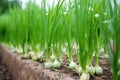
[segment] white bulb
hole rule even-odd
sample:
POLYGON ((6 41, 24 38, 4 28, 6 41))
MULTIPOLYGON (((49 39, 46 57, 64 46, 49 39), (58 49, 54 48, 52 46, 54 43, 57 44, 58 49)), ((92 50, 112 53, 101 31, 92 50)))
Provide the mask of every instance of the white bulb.
POLYGON ((82 73, 81 78, 80 76, 80 80, 89 80, 90 78, 90 77, 89 73, 82 73))
POLYGON ((75 62, 71 61, 69 65, 69 68, 72 69, 76 68, 76 66, 77 66, 75 62))
POLYGON ((92 66, 87 65, 86 70, 87 68, 87 71, 91 74, 95 74, 95 68, 92 66))
POLYGON ((59 68, 61 65, 59 61, 57 60, 56 59, 53 63, 54 68, 59 68))
POLYGON ((45 68, 50 69, 48 68, 52 68, 52 64, 53 66, 52 62, 48 61, 50 62, 45 62, 44 64, 45 68))
POLYGON ((33 61, 36 61, 38 59, 37 55, 33 55, 32 58, 33 61))
POLYGON ((79 74, 83 73, 82 72, 82 68, 77 66, 76 65, 75 71, 79 74))
POLYGON ((23 58, 29 58, 30 57, 29 54, 24 54, 20 56, 23 58))
POLYGON ((38 57, 39 61, 43 61, 44 60, 44 56, 41 54, 37 54, 37 59, 38 57))
POLYGON ((39 53, 37 55, 38 58, 41 58, 43 55, 39 53))
POLYGON ((95 69, 96 74, 98 75, 103 74, 103 70, 100 66, 96 66, 95 69))
POLYGON ((33 51, 31 51, 27 53, 31 56, 34 56, 35 52, 33 51))
POLYGON ((17 51, 18 53, 22 53, 24 51, 20 48, 18 48, 17 51))

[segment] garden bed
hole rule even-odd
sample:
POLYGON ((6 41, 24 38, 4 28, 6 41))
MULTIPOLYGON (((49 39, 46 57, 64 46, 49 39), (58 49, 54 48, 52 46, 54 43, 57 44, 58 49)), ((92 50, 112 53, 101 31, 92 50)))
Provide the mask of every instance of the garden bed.
POLYGON ((12 53, 9 49, 5 48, 2 44, 0 47, 0 56, 2 57, 3 63, 5 63, 10 71, 16 79, 17 80, 75 80, 71 78, 70 77, 70 76, 66 74, 61 74, 57 72, 46 69, 45 70, 41 63, 30 61, 32 60, 25 59, 21 59, 19 55, 12 53))
MULTIPOLYGON (((5 65, 6 63, 6 65, 8 68, 11 73, 12 71, 12 75, 17 79, 15 80, 79 80, 80 76, 75 72, 71 70, 66 67, 68 65, 63 65, 61 68, 57 69, 46 69, 43 67, 43 63, 37 62, 31 61, 33 60, 25 59, 21 59, 21 57, 19 55, 12 52, 3 45, 0 45, 0 57, 2 57, 2 60, 5 65)), ((110 70, 108 60, 101 58, 100 59, 100 64, 102 67, 104 71, 104 73, 102 75, 98 76, 99 75, 91 76, 91 80, 112 80, 112 79, 111 75, 112 77, 110 70)), ((66 59, 68 58, 64 58, 66 59)), ((66 61, 68 60, 64 60, 66 61)), ((64 62, 66 63, 68 62, 64 62)))
POLYGON ((2 63, 1 56, 0 59, 0 80, 15 80, 5 65, 5 64, 2 63))

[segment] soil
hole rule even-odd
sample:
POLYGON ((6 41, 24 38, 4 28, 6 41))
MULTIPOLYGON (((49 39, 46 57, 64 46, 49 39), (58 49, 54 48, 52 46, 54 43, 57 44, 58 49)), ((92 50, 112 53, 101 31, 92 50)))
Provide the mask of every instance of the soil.
POLYGON ((1 57, 0 59, 0 80, 14 80, 13 76, 12 76, 6 67, 2 62, 1 57))
MULTIPOLYGON (((114 80, 112 78, 112 74, 110 70, 110 65, 108 59, 102 58, 100 58, 99 63, 100 65, 103 69, 103 74, 99 75, 95 74, 94 76, 90 76, 90 80, 114 80)), ((74 70, 70 70, 68 67, 69 63, 68 57, 65 56, 63 59, 63 61, 62 66, 58 69, 51 69, 51 71, 56 72, 63 74, 63 75, 62 76, 65 76, 64 74, 69 75, 71 77, 73 78, 71 79, 78 80, 80 79, 80 75, 77 74, 74 70)), ((73 59, 76 63, 77 62, 78 65, 77 59, 74 55, 73 57, 73 59)), ((62 75, 57 74, 59 75, 55 74, 60 77, 61 77, 61 76, 62 75)), ((42 63, 42 67, 43 66, 43 62, 39 62, 39 61, 37 62, 42 63)), ((93 61, 93 66, 94 64, 94 59, 93 61)), ((23 59, 26 60, 30 60, 28 59, 23 59)))
MULTIPOLYGON (((90 76, 90 80, 113 80, 112 77, 112 75, 110 69, 110 65, 108 59, 100 58, 100 62, 99 60, 100 65, 103 69, 103 74, 99 75, 95 74, 94 76, 90 76)), ((68 63, 69 65, 68 58, 66 57, 64 57, 63 66, 62 66, 58 69, 50 69, 53 71, 66 74, 71 76, 73 79, 78 80, 80 79, 80 77, 75 71, 68 69, 68 63), (66 63, 67 63, 67 64, 66 65, 66 63)), ((74 61, 76 61, 77 60, 75 56, 73 56, 74 61)), ((93 63, 94 65, 94 61, 93 59, 93 63)))
MULTIPOLYGON (((64 55, 62 66, 58 69, 45 69, 43 65, 43 62, 34 62, 29 59, 21 59, 20 56, 12 52, 7 51, 7 49, 1 47, 1 52, 3 52, 2 56, 6 57, 4 58, 4 62, 6 62, 7 66, 11 66, 10 71, 15 72, 15 74, 12 74, 18 78, 18 77, 21 78, 19 79, 15 79, 18 80, 78 80, 80 79, 80 75, 79 75, 74 71, 69 69, 68 66, 69 62, 67 57, 65 56, 64 55), (18 76, 22 76, 23 77, 20 77, 18 76), (12 57, 11 58, 11 59, 8 58, 12 57), (14 68, 15 66, 16 68, 16 69, 14 68)), ((103 74, 101 75, 97 75, 91 76, 90 80, 113 80, 112 77, 111 71, 110 69, 110 65, 108 59, 102 58, 100 56, 100 65, 103 69, 103 74)), ((5 71, 3 71, 2 72, 4 75, 3 77, 8 78, 12 78, 10 79, 1 79, 0 77, 0 79, 1 80, 14 80, 8 72, 7 74, 10 76, 6 76, 6 71, 7 72, 9 71, 5 68, 5 71)), ((73 57, 73 58, 76 63, 77 59, 74 55, 73 57)), ((93 59, 93 63, 94 65, 94 61, 93 59)), ((0 67, 0 73, 1 71, 1 69, 0 67)), ((1 72, 0 75, 1 78, 1 72)), ((1 66, 1 62, 0 64, 1 66)), ((4 68, 2 69, 3 70, 4 68)))

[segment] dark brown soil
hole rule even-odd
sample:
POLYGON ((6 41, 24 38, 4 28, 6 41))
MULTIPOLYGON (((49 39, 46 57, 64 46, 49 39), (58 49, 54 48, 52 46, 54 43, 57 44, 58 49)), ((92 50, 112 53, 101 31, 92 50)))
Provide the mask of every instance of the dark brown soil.
POLYGON ((14 80, 14 79, 6 67, 2 62, 1 57, 0 60, 0 80, 14 80))

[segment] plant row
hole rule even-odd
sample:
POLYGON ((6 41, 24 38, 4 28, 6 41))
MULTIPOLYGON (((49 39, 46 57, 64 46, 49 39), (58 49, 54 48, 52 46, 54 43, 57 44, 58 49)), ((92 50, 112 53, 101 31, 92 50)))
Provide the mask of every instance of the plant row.
POLYGON ((9 9, 8 13, 4 14, 0 16, 0 42, 3 42, 7 44, 13 51, 17 51, 21 56, 23 58, 31 58, 36 61, 37 60, 44 61, 44 66, 47 68, 58 68, 62 65, 64 56, 67 56, 69 61, 69 68, 75 70, 78 74, 82 75, 80 80, 89 80, 90 76, 91 73, 91 75, 98 74, 103 74, 103 70, 101 66, 99 65, 100 51, 104 52, 103 56, 104 56, 108 55, 111 66, 113 77, 115 80, 119 80, 120 78, 120 42, 119 44, 120 38, 120 18, 119 20, 120 14, 120 7, 116 0, 114 0, 114 1, 113 5, 110 0, 96 0, 98 1, 90 0, 69 0, 67 4, 64 0, 58 0, 58 2, 56 6, 51 7, 47 4, 46 0, 43 0, 43 1, 40 6, 38 6, 33 2, 29 1, 25 9, 16 6, 14 9, 9 9), (77 61, 74 61, 74 54, 76 58, 77 56, 77 61), (94 58, 95 65, 91 64, 94 58))

